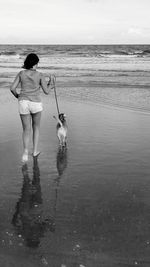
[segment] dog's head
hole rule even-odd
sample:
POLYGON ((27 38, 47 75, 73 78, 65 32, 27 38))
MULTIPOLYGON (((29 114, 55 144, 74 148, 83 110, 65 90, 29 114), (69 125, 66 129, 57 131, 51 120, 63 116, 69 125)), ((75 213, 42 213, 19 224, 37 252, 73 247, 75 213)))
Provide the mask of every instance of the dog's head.
POLYGON ((62 113, 60 113, 59 116, 59 118, 62 123, 66 121, 66 114, 62 113))

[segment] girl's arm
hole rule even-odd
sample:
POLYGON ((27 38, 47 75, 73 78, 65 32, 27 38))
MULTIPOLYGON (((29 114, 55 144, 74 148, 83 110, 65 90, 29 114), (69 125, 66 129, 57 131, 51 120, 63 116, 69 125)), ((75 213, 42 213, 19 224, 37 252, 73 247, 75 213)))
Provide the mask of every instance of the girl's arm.
POLYGON ((50 76, 49 79, 48 83, 47 83, 45 78, 44 75, 41 75, 41 77, 40 84, 45 94, 49 94, 51 89, 53 89, 55 86, 55 76, 50 76))
POLYGON ((12 84, 10 88, 11 93, 12 93, 17 99, 19 95, 16 91, 16 87, 17 88, 20 82, 20 77, 19 73, 18 73, 12 84))

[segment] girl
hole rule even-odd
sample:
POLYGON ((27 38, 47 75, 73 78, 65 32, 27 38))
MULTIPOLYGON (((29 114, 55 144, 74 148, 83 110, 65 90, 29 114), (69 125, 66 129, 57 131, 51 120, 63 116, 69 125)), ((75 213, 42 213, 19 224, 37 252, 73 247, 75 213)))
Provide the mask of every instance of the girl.
POLYGON ((39 135, 41 115, 43 108, 40 95, 40 88, 42 88, 45 94, 49 94, 50 90, 54 88, 55 78, 54 76, 50 77, 48 83, 46 81, 44 75, 36 70, 38 65, 39 59, 37 55, 31 52, 26 58, 23 66, 24 70, 20 71, 17 75, 13 83, 12 84, 10 89, 12 93, 18 100, 19 111, 23 129, 23 136, 22 134, 23 141, 23 145, 24 149, 22 157, 22 162, 28 161, 28 150, 30 137, 31 123, 32 121, 33 139, 33 156, 35 157, 39 155, 38 146, 39 135), (17 93, 16 89, 20 85, 21 87, 20 94, 17 93))

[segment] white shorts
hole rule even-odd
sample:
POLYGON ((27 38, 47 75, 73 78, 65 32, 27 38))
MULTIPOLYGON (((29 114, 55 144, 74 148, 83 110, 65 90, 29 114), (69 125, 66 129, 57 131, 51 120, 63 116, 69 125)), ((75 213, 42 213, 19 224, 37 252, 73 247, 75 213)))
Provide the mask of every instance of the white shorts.
POLYGON ((40 112, 43 110, 43 106, 41 102, 35 102, 28 100, 20 100, 19 102, 18 100, 18 105, 19 113, 23 115, 27 114, 31 114, 35 113, 40 112))

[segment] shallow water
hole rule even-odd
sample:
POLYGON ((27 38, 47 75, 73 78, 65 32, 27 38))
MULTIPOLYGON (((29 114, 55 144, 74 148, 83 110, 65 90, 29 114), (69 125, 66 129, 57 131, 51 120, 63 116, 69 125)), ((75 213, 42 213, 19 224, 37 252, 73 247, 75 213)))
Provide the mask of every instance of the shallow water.
POLYGON ((58 150, 58 143, 55 131, 55 121, 52 116, 57 113, 54 98, 43 98, 45 105, 42 121, 40 145, 41 154, 38 161, 33 161, 31 156, 28 165, 22 166, 20 161, 22 150, 20 119, 18 115, 15 101, 11 103, 11 113, 6 113, 8 105, 1 105, 0 162, 1 171, 0 204, 0 212, 1 216, 0 227, 0 266, 24 266, 77 267, 81 266, 92 267, 106 266, 107 267, 142 266, 146 267, 150 265, 150 246, 149 223, 150 217, 149 213, 150 205, 150 169, 149 165, 150 155, 150 128, 149 124, 150 118, 149 114, 116 108, 110 106, 81 103, 77 101, 59 100, 61 110, 67 114, 69 132, 67 149, 63 151, 58 150), (7 114, 7 120, 3 115, 7 114))

